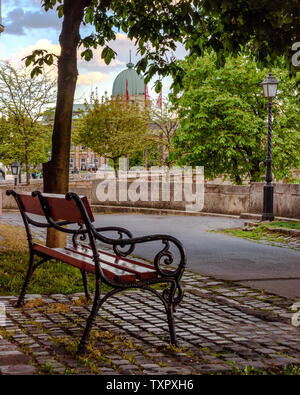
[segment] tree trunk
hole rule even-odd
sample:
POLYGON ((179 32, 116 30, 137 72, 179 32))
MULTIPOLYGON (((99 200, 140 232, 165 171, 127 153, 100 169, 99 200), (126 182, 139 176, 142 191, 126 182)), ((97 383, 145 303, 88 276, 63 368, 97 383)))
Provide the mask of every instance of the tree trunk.
POLYGON ((118 159, 120 158, 112 158, 113 162, 113 165, 116 179, 118 179, 118 169, 119 171, 118 164, 118 159))
POLYGON ((22 165, 24 164, 20 163, 20 171, 18 177, 18 183, 21 184, 22 182, 22 165))
MULTIPOLYGON (((43 165, 44 188, 44 192, 51 193, 65 194, 68 190, 69 178, 69 163, 71 136, 72 114, 74 96, 78 74, 77 65, 77 49, 80 38, 79 30, 84 14, 84 8, 91 2, 88 0, 65 0, 63 6, 64 17, 61 34, 59 40, 61 48, 61 52, 58 64, 58 75, 57 98, 53 132, 52 139, 52 155, 51 160, 43 165)), ((51 232, 47 233, 47 246, 52 247, 62 246, 64 242, 61 238, 62 232, 58 237, 58 232, 51 232)))
POLYGON ((30 167, 28 151, 28 146, 26 143, 25 150, 25 165, 26 181, 26 185, 30 185, 30 167))

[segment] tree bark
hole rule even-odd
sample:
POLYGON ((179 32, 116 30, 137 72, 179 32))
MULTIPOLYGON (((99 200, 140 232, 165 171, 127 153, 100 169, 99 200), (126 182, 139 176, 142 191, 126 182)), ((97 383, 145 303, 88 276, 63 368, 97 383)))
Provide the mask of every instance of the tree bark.
POLYGON ((118 179, 118 172, 119 168, 118 163, 119 157, 117 158, 112 158, 113 162, 114 171, 116 179, 118 179))
POLYGON ((28 148, 28 144, 25 144, 25 164, 26 180, 26 185, 30 185, 30 166, 29 161, 28 148))
MULTIPOLYGON (((64 17, 61 34, 59 40, 61 48, 61 53, 58 62, 58 75, 57 98, 52 141, 52 155, 51 160, 43 165, 44 188, 44 192, 51 193, 64 194, 68 191, 69 177, 69 165, 73 103, 78 73, 77 66, 77 50, 80 38, 79 30, 84 14, 85 7, 89 5, 90 0, 65 0, 63 7, 64 17)), ((60 237, 62 233, 61 231, 59 237, 57 232, 50 231, 47 236, 47 246, 53 247, 62 246, 63 242, 60 237)))

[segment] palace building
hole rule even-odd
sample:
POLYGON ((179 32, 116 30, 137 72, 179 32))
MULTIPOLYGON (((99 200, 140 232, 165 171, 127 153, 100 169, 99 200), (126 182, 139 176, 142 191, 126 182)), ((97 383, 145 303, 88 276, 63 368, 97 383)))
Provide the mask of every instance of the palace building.
POLYGON ((2 24, 2 20, 1 5, 1 0, 0 1, 0 35, 4 30, 4 26, 2 24))
MULTIPOLYGON (((113 83, 112 96, 119 96, 125 100, 134 101, 144 105, 146 96, 145 93, 145 87, 144 78, 134 70, 134 65, 130 60, 126 69, 120 72, 115 79, 113 83)), ((87 148, 82 146, 73 146, 71 143, 70 152, 70 168, 71 172, 75 167, 79 170, 86 170, 90 167, 94 167, 99 168, 107 166, 107 159, 103 157, 98 157, 97 155, 87 148)), ((78 116, 79 112, 85 109, 84 104, 74 104, 73 109, 73 116, 74 120, 78 116)))

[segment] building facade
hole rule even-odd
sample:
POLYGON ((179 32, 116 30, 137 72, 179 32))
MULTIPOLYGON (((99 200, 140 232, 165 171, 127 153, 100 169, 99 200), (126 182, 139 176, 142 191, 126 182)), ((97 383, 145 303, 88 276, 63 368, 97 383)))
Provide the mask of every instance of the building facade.
MULTIPOLYGON (((145 104, 145 87, 144 78, 138 74, 134 68, 134 63, 129 62, 126 69, 120 72, 114 81, 112 91, 112 96, 118 96, 126 100, 137 102, 144 106, 145 104)), ((70 162, 69 166, 71 171, 77 170, 88 170, 90 167, 95 168, 104 168, 108 166, 108 162, 107 158, 98 156, 85 146, 75 146, 71 143, 70 152, 70 162)), ((82 104, 74 104, 73 109, 73 119, 77 118, 80 112, 85 110, 85 106, 82 104)))

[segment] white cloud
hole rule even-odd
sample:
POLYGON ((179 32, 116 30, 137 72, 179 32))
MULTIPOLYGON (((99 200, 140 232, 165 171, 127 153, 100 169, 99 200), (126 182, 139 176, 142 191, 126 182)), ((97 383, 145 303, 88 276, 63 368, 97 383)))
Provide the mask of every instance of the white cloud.
MULTIPOLYGON (((77 94, 81 97, 89 97, 91 90, 97 88, 100 96, 106 91, 110 94, 112 90, 113 81, 119 73, 124 69, 129 61, 129 51, 131 50, 131 59, 134 64, 139 60, 137 53, 137 49, 132 41, 123 33, 116 33, 116 40, 110 43, 111 48, 117 52, 117 57, 107 66, 101 56, 102 47, 93 51, 94 57, 88 62, 81 58, 82 47, 78 49, 78 69, 79 73, 77 85, 77 94)), ((38 40, 33 44, 26 47, 13 54, 8 60, 12 61, 20 66, 24 66, 24 61, 20 60, 30 54, 36 49, 46 49, 49 53, 60 54, 60 45, 52 42, 49 39, 43 38, 38 40)), ((167 96, 171 82, 171 77, 163 78, 163 96, 167 96)), ((183 58, 186 53, 183 46, 179 45, 174 55, 178 58, 183 58)), ((154 91, 154 83, 156 79, 155 76, 148 86, 149 94, 154 98, 158 96, 154 91)), ((50 73, 55 79, 57 76, 57 68, 52 66, 50 73)), ((2 49, 0 46, 1 56, 2 54, 2 49)))
POLYGON ((100 72, 91 72, 93 73, 85 74, 79 74, 77 82, 77 85, 84 85, 89 86, 99 82, 107 82, 111 77, 100 72))
POLYGON ((21 59, 31 54, 34 50, 39 49, 44 49, 51 53, 58 55, 60 54, 60 46, 57 44, 53 44, 50 40, 46 39, 40 39, 34 44, 22 49, 16 53, 12 55, 12 58, 16 61, 21 61, 21 59))

